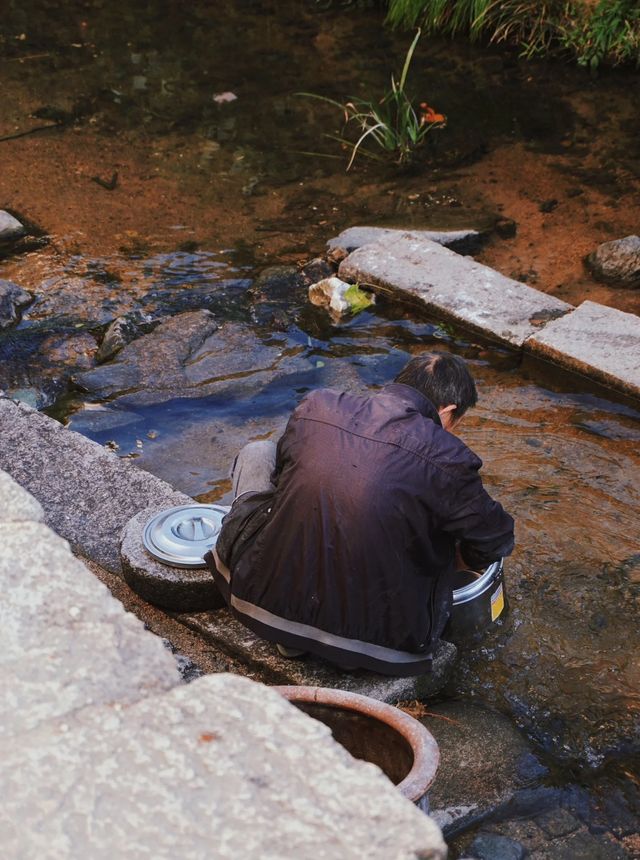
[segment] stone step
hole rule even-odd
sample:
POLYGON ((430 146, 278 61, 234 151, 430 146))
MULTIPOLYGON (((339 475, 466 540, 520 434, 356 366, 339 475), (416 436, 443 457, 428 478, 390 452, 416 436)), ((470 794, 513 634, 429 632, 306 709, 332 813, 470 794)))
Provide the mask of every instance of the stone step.
POLYGON ((525 341, 549 321, 563 316, 573 309, 571 305, 503 275, 492 269, 427 239, 403 235, 389 237, 359 248, 342 261, 339 268, 339 278, 355 282, 378 293, 411 302, 426 311, 451 320, 491 339, 512 347, 521 348, 525 341))
POLYGON ((586 300, 570 314, 547 324, 543 330, 527 339, 525 346, 526 351, 537 357, 551 361, 569 370, 583 374, 633 397, 640 397, 640 317, 586 300))

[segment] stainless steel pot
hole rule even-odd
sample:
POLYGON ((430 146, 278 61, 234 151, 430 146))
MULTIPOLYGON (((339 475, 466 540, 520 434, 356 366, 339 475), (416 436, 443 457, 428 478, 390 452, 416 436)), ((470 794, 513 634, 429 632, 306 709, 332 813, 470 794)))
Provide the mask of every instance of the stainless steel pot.
POLYGON ((481 573, 468 570, 457 571, 453 576, 453 603, 451 616, 442 638, 457 644, 464 644, 476 642, 502 617, 508 608, 503 571, 503 559, 491 564, 481 573))

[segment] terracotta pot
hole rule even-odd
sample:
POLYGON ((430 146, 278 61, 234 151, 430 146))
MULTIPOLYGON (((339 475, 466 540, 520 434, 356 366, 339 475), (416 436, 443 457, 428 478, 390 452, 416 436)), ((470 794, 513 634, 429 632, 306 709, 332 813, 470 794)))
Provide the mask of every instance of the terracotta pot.
POLYGON ((397 708, 365 696, 335 689, 306 686, 275 686, 274 689, 305 713, 329 726, 335 739, 355 757, 378 765, 403 795, 426 811, 428 807, 427 791, 434 779, 439 761, 439 749, 433 736, 420 722, 397 708))

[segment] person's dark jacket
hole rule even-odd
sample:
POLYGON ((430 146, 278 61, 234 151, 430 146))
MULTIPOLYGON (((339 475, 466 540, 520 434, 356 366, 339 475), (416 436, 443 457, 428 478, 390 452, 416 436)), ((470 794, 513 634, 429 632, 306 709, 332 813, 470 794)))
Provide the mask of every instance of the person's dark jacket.
POLYGON ((278 445, 273 492, 246 494, 238 498, 225 518, 216 549, 226 571, 219 572, 207 557, 218 585, 238 619, 263 638, 314 653, 345 667, 360 667, 395 675, 416 675, 430 670, 432 649, 447 622, 452 596, 449 575, 453 572, 456 541, 468 566, 480 569, 513 551, 513 519, 484 490, 478 471, 483 463, 459 438, 444 430, 433 404, 411 386, 393 383, 369 397, 323 389, 309 393, 295 410, 278 445))

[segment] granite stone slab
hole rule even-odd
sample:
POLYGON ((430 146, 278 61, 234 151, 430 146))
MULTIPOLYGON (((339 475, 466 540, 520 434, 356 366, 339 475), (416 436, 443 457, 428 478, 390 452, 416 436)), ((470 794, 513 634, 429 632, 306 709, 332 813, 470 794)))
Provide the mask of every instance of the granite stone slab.
POLYGON ((40 522, 44 521, 44 513, 42 507, 38 501, 13 480, 9 474, 0 469, 0 523, 40 522))
POLYGON ((342 231, 338 236, 331 239, 327 242, 327 251, 330 258, 336 262, 340 261, 353 251, 365 245, 385 239, 392 239, 404 236, 432 241, 461 253, 470 253, 478 249, 488 234, 488 230, 482 231, 475 229, 445 230, 422 230, 389 228, 376 226, 353 226, 342 231))
POLYGON ((0 736, 17 735, 48 720, 96 703, 133 703, 151 693, 168 689, 181 682, 175 661, 158 638, 146 633, 142 622, 124 609, 108 590, 70 551, 68 543, 39 520, 41 511, 36 501, 29 510, 24 498, 29 496, 4 473, 0 471, 0 491, 21 504, 22 518, 15 520, 15 509, 0 508, 0 584, 2 595, 0 603, 0 675, 2 679, 2 695, 0 699, 0 736))
POLYGON ((347 672, 336 668, 324 661, 308 656, 290 659, 280 656, 274 644, 261 639, 245 627, 226 609, 216 611, 179 615, 180 621, 198 633, 217 647, 259 672, 265 682, 284 685, 305 685, 336 688, 368 696, 384 702, 393 704, 399 701, 414 699, 426 699, 434 695, 444 686, 450 675, 458 650, 450 643, 442 643, 435 656, 432 674, 406 678, 396 678, 362 670, 347 672))
POLYGON ((631 396, 640 397, 640 320, 638 316, 592 302, 585 301, 569 315, 549 323, 543 330, 528 339, 525 345, 526 350, 534 355, 554 362, 569 370, 583 374, 631 396))
POLYGON ((209 858, 259 860, 386 860, 445 860, 446 849, 437 825, 400 795, 376 766, 353 758, 331 738, 329 728, 299 712, 277 693, 248 680, 227 674, 209 676, 127 707, 88 708, 23 734, 19 743, 0 741, 0 794, 0 839, 5 857, 36 857, 54 860, 141 860, 205 860, 209 858))
POLYGON ((177 491, 158 478, 137 468, 132 461, 122 459, 91 440, 65 428, 61 424, 23 404, 0 397, 0 468, 7 472, 40 503, 44 511, 46 523, 84 555, 113 572, 121 572, 119 538, 123 527, 133 515, 150 506, 169 507, 190 502, 191 498, 177 491))
POLYGON ((446 318, 498 342, 518 348, 550 320, 560 317, 572 310, 571 305, 505 276, 490 268, 458 254, 432 241, 405 234, 361 247, 346 258, 339 267, 339 277, 354 281, 379 293, 412 303, 427 311, 446 318))

